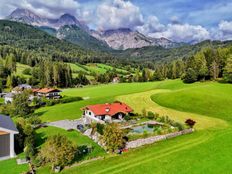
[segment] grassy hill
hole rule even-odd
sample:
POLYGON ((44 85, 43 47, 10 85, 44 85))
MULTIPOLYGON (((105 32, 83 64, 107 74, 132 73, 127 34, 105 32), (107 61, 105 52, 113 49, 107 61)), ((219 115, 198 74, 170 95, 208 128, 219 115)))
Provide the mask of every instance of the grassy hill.
MULTIPOLYGON (((111 102, 115 100, 119 100, 125 102, 138 112, 145 108, 149 111, 153 111, 162 115, 168 115, 173 119, 183 122, 189 117, 197 121, 196 127, 196 131, 192 134, 181 136, 176 138, 135 149, 121 155, 106 155, 104 159, 90 162, 65 169, 61 173, 66 173, 71 174, 78 173, 82 174, 93 173, 101 174, 116 173, 140 174, 143 173, 151 174, 156 173, 184 173, 221 173, 232 170, 230 162, 232 161, 231 153, 232 135, 232 110, 230 106, 232 105, 231 95, 232 85, 213 82, 209 82, 189 84, 185 84, 178 80, 170 80, 161 82, 137 83, 110 85, 91 86, 79 89, 65 89, 62 94, 66 96, 74 96, 89 97, 89 99, 81 101, 40 108, 35 112, 40 116, 43 121, 51 121, 67 119, 76 119, 81 117, 82 112, 79 108, 91 104, 111 102)), ((38 130, 38 142, 57 131, 65 135, 71 140, 77 142, 77 145, 92 143, 75 132, 68 132, 54 128, 43 128, 38 130)), ((12 160, 1 161, 0 165, 5 166, 4 164, 11 164, 12 168, 17 171, 22 170, 21 166, 14 166, 12 160)), ((38 170, 38 174, 47 174, 51 170, 47 167, 43 167, 38 170)), ((105 154, 97 150, 93 156, 100 156, 105 154)), ((0 173, 5 170, 1 168, 0 173)), ((10 173, 18 173, 13 171, 10 173)))
MULTIPOLYGON (((186 173, 218 173, 231 169, 230 161, 232 161, 230 144, 232 143, 232 124, 230 116, 232 111, 230 107, 232 102, 229 98, 232 86, 227 84, 222 84, 214 82, 198 83, 187 85, 178 80, 173 81, 169 81, 149 83, 133 84, 105 85, 97 87, 90 87, 82 89, 73 89, 64 91, 65 95, 73 95, 89 96, 90 99, 81 104, 75 103, 68 105, 59 105, 49 108, 45 108, 46 112, 42 115, 43 119, 49 118, 49 116, 56 115, 55 112, 59 112, 57 107, 62 107, 63 110, 76 110, 86 104, 97 103, 102 103, 116 99, 127 102, 133 108, 137 109, 145 107, 161 114, 166 114, 175 119, 184 121, 187 118, 197 119, 196 132, 190 135, 187 135, 143 147, 118 156, 108 157, 102 160, 92 162, 65 170, 61 173, 79 173, 83 174, 90 173, 104 174, 111 173, 118 173, 139 174, 144 173, 153 174, 154 172, 161 173, 186 173), (109 91, 117 91, 115 94, 109 91), (73 109, 69 108, 73 104, 73 109)), ((43 168, 37 173, 42 174, 47 172, 49 168, 43 168)), ((62 115, 74 115, 70 113, 63 113, 62 115)))
POLYGON ((107 72, 108 71, 115 69, 117 74, 120 75, 124 75, 132 73, 128 71, 120 68, 116 68, 112 66, 104 64, 98 63, 89 63, 85 65, 83 65, 76 63, 77 64, 71 63, 67 63, 69 64, 71 68, 73 73, 73 77, 77 77, 79 72, 83 72, 88 75, 87 76, 87 77, 89 80, 94 79, 93 74, 103 74, 107 72))
POLYGON ((23 72, 24 70, 29 68, 30 70, 31 68, 31 67, 27 65, 19 63, 17 63, 16 66, 16 75, 22 76, 26 78, 29 78, 31 76, 29 75, 25 75, 23 72))

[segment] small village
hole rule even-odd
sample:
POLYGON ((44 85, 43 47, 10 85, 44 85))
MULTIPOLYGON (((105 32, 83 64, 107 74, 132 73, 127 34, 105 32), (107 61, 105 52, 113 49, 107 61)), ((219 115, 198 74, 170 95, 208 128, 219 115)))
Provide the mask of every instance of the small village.
MULTIPOLYGON (((167 116, 160 116, 160 115, 144 109, 141 114, 135 113, 133 109, 125 103, 119 101, 115 101, 112 103, 107 103, 91 105, 87 105, 80 109, 82 113, 79 119, 72 120, 66 119, 53 122, 41 122, 33 124, 34 129, 38 129, 49 126, 60 128, 68 131, 77 131, 89 138, 103 148, 107 152, 112 152, 118 154, 126 152, 131 149, 156 142, 169 139, 178 136, 191 133, 194 131, 193 127, 196 122, 190 119, 184 124, 172 120, 167 116), (115 135, 116 131, 118 133, 116 139, 106 139, 115 135)), ((32 86, 25 84, 21 84, 14 88, 8 93, 0 93, 4 100, 5 105, 11 105, 18 96, 28 93, 27 97, 27 102, 31 104, 35 101, 39 100, 39 107, 44 107, 44 103, 41 101, 57 101, 54 103, 59 103, 58 101, 62 99, 62 90, 51 88, 33 88, 32 86)), ((0 159, 2 160, 16 157, 17 156, 14 150, 14 143, 14 136, 20 133, 19 132, 10 117, 2 115, 0 117, 0 141, 3 145, 0 149, 0 159)), ((24 159, 17 159, 18 165, 31 162, 29 156, 24 159)), ((82 148, 83 152, 87 151, 91 154, 91 146, 86 146, 87 150, 82 148)), ((62 166, 55 166, 54 171, 60 171, 62 166)), ((88 101, 88 97, 84 100, 88 101)))

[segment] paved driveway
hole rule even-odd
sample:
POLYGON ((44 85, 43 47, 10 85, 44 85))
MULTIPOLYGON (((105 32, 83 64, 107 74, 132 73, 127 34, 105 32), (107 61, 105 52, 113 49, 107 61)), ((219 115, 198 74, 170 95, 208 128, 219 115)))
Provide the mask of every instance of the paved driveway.
POLYGON ((52 126, 60 128, 67 130, 73 129, 77 130, 77 125, 82 124, 83 124, 83 120, 82 119, 78 119, 76 120, 63 120, 52 122, 45 124, 48 126, 52 126))

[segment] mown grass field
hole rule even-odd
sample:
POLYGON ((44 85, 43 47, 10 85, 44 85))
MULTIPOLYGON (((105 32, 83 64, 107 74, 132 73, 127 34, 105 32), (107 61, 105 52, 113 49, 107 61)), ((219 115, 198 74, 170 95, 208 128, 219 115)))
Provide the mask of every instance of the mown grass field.
POLYGON ((148 83, 140 84, 142 83, 120 84, 115 85, 113 84, 108 85, 92 86, 84 88, 74 89, 67 89, 63 90, 62 95, 69 96, 75 96, 88 97, 89 99, 81 101, 64 104, 61 104, 49 107, 44 107, 37 110, 36 113, 41 116, 41 118, 44 122, 48 122, 65 119, 77 119, 81 117, 83 112, 79 109, 87 105, 95 104, 100 103, 112 102, 116 100, 116 96, 145 91, 153 89, 160 83, 158 82, 156 83, 148 83))
POLYGON ((30 66, 19 63, 17 63, 16 68, 16 74, 20 76, 22 76, 26 78, 29 78, 30 76, 31 75, 27 75, 23 74, 23 71, 28 68, 32 68, 30 66))
MULTIPOLYGON (((88 97, 90 98, 87 100, 42 108, 36 111, 41 117, 43 121, 51 121, 63 119, 78 119, 81 115, 80 108, 88 104, 103 103, 118 100, 128 103, 136 112, 140 112, 144 108, 148 111, 152 111, 163 115, 167 115, 176 120, 184 122, 186 118, 191 118, 197 121, 196 127, 196 131, 192 134, 179 137, 132 150, 122 155, 108 156, 101 160, 90 162, 64 170, 60 173, 69 174, 88 174, 92 173, 97 174, 125 174, 139 174, 143 173, 150 174, 191 173, 195 174, 204 173, 230 173, 232 169, 231 163, 232 159, 232 151, 231 147, 232 141, 232 106, 232 101, 231 97, 232 85, 213 82, 209 82, 190 84, 184 84, 179 80, 147 83, 138 83, 109 85, 93 86, 77 89, 65 89, 62 95, 88 97)), ((60 132, 79 144, 88 142, 75 132, 68 132, 51 128, 47 128, 38 130, 42 138, 54 133, 55 132, 60 132)), ((45 167, 38 170, 38 174, 46 174, 51 172, 49 168, 45 167)))
POLYGON ((129 72, 123 69, 113 67, 112 66, 98 63, 99 64, 92 63, 91 65, 91 63, 86 65, 82 65, 78 64, 68 63, 68 66, 69 64, 71 68, 75 75, 75 72, 79 72, 81 71, 86 73, 90 73, 93 72, 102 74, 109 70, 113 70, 115 68, 115 70, 119 73, 127 73, 129 72))
MULTIPOLYGON (((67 173, 71 174, 78 173, 82 174, 93 173, 99 174, 118 173, 139 174, 144 173, 148 174, 159 173, 230 173, 232 166, 230 165, 232 149, 231 150, 232 138, 232 129, 230 115, 232 111, 229 106, 232 106, 230 98, 232 89, 232 85, 224 84, 213 82, 197 83, 189 85, 184 84, 179 80, 169 81, 140 84, 124 84, 96 87, 92 87, 81 89, 64 90, 64 95, 70 95, 89 96, 91 100, 97 100, 102 96, 101 101, 111 98, 115 100, 120 100, 126 102, 138 112, 145 108, 163 115, 168 115, 175 120, 183 121, 187 118, 192 118, 197 121, 196 132, 192 134, 179 137, 170 140, 157 143, 134 150, 119 156, 110 156, 102 160, 92 162, 65 170, 61 173, 67 173), (112 93, 107 90, 111 88, 112 93), (99 94, 100 90, 103 93, 99 94)), ((48 172, 48 170, 39 170, 41 174, 48 172)))

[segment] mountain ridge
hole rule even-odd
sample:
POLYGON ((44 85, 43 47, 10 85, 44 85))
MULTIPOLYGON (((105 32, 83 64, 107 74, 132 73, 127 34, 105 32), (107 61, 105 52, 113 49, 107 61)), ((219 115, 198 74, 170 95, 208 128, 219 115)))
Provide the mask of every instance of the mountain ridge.
POLYGON ((27 24, 40 27, 45 26, 50 27, 56 29, 58 29, 63 26, 68 25, 76 25, 85 30, 88 30, 87 24, 86 26, 85 23, 81 22, 80 21, 76 19, 76 17, 70 14, 66 13, 62 14, 59 18, 55 19, 51 19, 43 17, 40 16, 29 10, 25 9, 17 8, 17 9, 13 11, 10 15, 5 18, 8 20, 16 21, 18 22, 27 23, 27 24))
POLYGON ((180 43, 172 42, 172 41, 165 38, 154 38, 148 37, 141 33, 137 31, 134 31, 129 28, 118 28, 120 29, 111 30, 113 29, 99 32, 91 30, 91 35, 96 38, 104 41, 112 48, 116 50, 124 50, 136 48, 140 48, 150 46, 160 46, 166 48, 172 48, 177 47, 181 45, 180 43))
MULTIPOLYGON (((111 49, 120 50, 124 50, 134 48, 140 48, 150 46, 160 46, 166 48, 171 48, 180 46, 181 44, 171 41, 165 38, 152 38, 148 37, 143 34, 138 32, 139 31, 134 31, 129 28, 121 28, 113 30, 114 29, 99 32, 94 30, 90 30, 88 26, 84 22, 79 21, 76 17, 67 13, 63 14, 59 18, 55 19, 50 19, 42 17, 36 14, 29 10, 25 9, 20 9, 18 8, 11 13, 7 18, 9 20, 20 22, 39 27, 50 34, 55 34, 50 28, 56 29, 58 34, 58 38, 73 42, 75 40, 74 44, 82 45, 81 41, 85 40, 85 42, 88 42, 87 38, 91 38, 90 42, 94 41, 93 37, 99 41, 100 48, 101 46, 105 46, 106 43, 108 46, 102 49, 107 51, 109 46, 111 49), (73 36, 77 35, 81 33, 84 33, 83 37, 87 37, 78 41, 80 37, 68 39, 66 39, 71 37, 62 37, 59 33, 59 29, 67 25, 67 26, 76 25, 85 32, 77 30, 75 35, 72 33, 73 36), (87 33, 91 36, 87 36, 86 34, 87 33)), ((67 32, 63 35, 69 36, 72 34, 67 32)), ((96 49, 91 47, 88 49, 96 49)), ((91 43, 88 45, 93 45, 91 43)), ((84 44, 85 46, 89 44, 84 44)))

